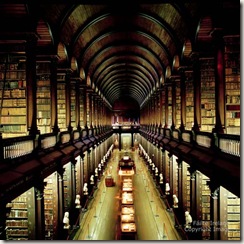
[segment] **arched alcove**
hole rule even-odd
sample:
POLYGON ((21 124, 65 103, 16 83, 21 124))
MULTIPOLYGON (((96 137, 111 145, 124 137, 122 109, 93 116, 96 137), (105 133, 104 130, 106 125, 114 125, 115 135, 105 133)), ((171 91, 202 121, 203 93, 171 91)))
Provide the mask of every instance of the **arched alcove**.
POLYGON ((205 16, 200 19, 196 32, 196 43, 199 42, 211 42, 212 38, 211 36, 211 32, 213 29, 213 22, 211 16, 205 16))
POLYGON ((76 73, 78 72, 78 68, 77 61, 75 57, 72 57, 71 60, 71 65, 70 63, 71 69, 72 71, 76 73))
POLYGON ((173 61, 172 69, 173 71, 177 71, 180 65, 180 60, 178 55, 175 55, 173 61))
POLYGON ((57 54, 59 58, 58 60, 58 64, 60 65, 64 64, 68 61, 68 57, 67 52, 65 45, 61 42, 59 42, 57 49, 57 54))
POLYGON ((169 66, 167 66, 165 73, 165 79, 169 78, 171 75, 171 67, 169 66))

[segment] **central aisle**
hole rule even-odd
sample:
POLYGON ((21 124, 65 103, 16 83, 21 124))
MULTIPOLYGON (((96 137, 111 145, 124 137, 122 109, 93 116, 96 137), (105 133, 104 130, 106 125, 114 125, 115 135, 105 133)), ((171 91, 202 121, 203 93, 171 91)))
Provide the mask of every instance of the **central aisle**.
POLYGON ((82 218, 80 222, 80 227, 73 240, 120 240, 119 230, 120 200, 120 178, 117 173, 117 168, 118 162, 126 153, 134 160, 136 167, 136 173, 133 180, 133 188, 136 224, 137 228, 137 240, 180 240, 178 233, 174 227, 174 224, 159 194, 143 160, 138 154, 138 151, 131 151, 127 152, 114 149, 104 174, 106 175, 109 168, 112 167, 112 176, 117 184, 112 187, 105 187, 105 177, 103 176, 98 184, 98 188, 94 194, 94 198, 90 201, 87 212, 81 214, 82 218))

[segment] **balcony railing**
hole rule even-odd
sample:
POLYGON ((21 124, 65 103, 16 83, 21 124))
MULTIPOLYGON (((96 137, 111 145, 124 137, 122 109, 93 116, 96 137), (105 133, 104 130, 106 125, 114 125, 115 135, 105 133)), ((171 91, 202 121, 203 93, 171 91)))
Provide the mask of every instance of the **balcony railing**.
MULTIPOLYGON (((70 142, 72 138, 76 141, 80 139, 81 140, 79 131, 70 132, 66 131, 59 133, 59 135, 52 133, 42 134, 37 136, 27 136, 11 138, 6 138, 0 139, 1 143, 0 152, 0 162, 2 163, 7 160, 10 160, 31 154, 35 151, 41 150, 45 150, 63 144, 70 142)), ((111 134, 111 129, 107 128, 103 133, 104 138, 111 134)))

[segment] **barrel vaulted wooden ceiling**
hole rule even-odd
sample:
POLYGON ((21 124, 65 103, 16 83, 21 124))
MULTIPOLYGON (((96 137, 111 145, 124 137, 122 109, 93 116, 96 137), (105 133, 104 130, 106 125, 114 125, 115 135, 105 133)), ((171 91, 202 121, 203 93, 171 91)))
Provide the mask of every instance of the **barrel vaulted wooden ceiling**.
POLYGON ((0 52, 4 51, 7 45, 22 45, 34 34, 37 38, 37 55, 58 55, 60 65, 66 65, 74 69, 83 80, 82 82, 87 82, 98 95, 105 99, 107 104, 112 107, 116 100, 130 97, 142 106, 159 86, 164 81, 167 67, 171 70, 176 61, 181 62, 183 56, 189 55, 193 49, 198 47, 195 43, 209 42, 211 38, 211 30, 218 28, 224 29, 227 34, 239 31, 239 17, 240 1, 186 1, 132 1, 131 3, 120 1, 89 1, 77 3, 70 1, 51 4, 39 1, 30 1, 36 3, 24 4, 0 3, 0 52))

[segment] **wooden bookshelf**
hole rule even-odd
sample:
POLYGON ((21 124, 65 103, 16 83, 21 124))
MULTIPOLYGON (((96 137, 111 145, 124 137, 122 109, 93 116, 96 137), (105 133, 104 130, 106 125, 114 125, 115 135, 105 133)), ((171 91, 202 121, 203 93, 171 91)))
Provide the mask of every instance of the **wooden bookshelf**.
POLYGON ((179 128, 181 124, 181 91, 180 82, 176 82, 176 87, 175 85, 176 93, 176 115, 175 128, 179 128))
POLYGON ((66 119, 66 87, 65 78, 65 74, 58 74, 57 77, 57 108, 58 126, 60 130, 61 131, 65 131, 67 130, 66 119))
POLYGON ((72 128, 76 129, 77 128, 76 121, 76 84, 77 83, 73 82, 71 84, 71 89, 70 93, 71 99, 70 97, 71 101, 71 105, 70 103, 71 109, 71 124, 72 128))
POLYGON ((164 180, 165 178, 164 182, 166 183, 167 179, 169 184, 170 182, 169 183, 170 175, 170 159, 168 155, 169 152, 165 150, 165 155, 164 160, 165 158, 164 167, 164 171, 165 173, 164 180))
POLYGON ((236 134, 240 135, 240 36, 224 36, 225 44, 225 51, 224 55, 225 61, 225 80, 226 102, 226 134, 236 134))
POLYGON ((51 100, 50 79, 50 62, 37 62, 37 92, 36 96, 37 106, 37 122, 38 130, 39 128, 41 134, 50 133, 51 131, 51 100))
POLYGON ((45 240, 52 240, 56 239, 57 233, 57 214, 58 216, 57 209, 57 173, 55 172, 43 180, 46 184, 44 190, 44 205, 45 225, 45 240))
POLYGON ((210 205, 210 199, 211 191, 209 187, 208 183, 210 179, 206 176, 202 174, 201 175, 201 204, 202 222, 202 239, 205 240, 210 240, 210 236, 211 232, 210 233, 211 228, 211 224, 210 205))
POLYGON ((34 230, 32 229, 35 224, 34 222, 35 220, 34 201, 35 197, 34 192, 34 188, 31 188, 31 189, 25 192, 13 200, 9 203, 8 203, 6 207, 11 208, 9 215, 7 216, 6 225, 7 228, 6 233, 6 239, 9 240, 29 240, 34 239, 34 230))
POLYGON ((214 58, 210 57, 211 58, 200 58, 199 63, 200 61, 201 82, 201 131, 212 132, 212 131, 215 126, 215 83, 214 58))
POLYGON ((91 103, 90 96, 89 92, 86 91, 86 116, 85 114, 86 118, 86 122, 88 127, 90 127, 91 123, 91 103))
POLYGON ((173 155, 172 159, 174 160, 172 160, 173 166, 173 180, 172 178, 173 182, 173 194, 177 194, 175 195, 178 196, 178 183, 179 185, 178 178, 178 164, 176 160, 177 159, 178 159, 177 157, 173 155))
POLYGON ((187 166, 186 177, 186 205, 187 211, 190 211, 191 203, 191 175, 189 170, 189 166, 187 164, 186 168, 187 166))
POLYGON ((172 85, 169 85, 168 88, 168 127, 169 129, 172 125, 172 98, 173 100, 172 95, 172 85))
POLYGON ((228 233, 228 240, 240 240, 240 198, 239 198, 230 192, 228 192, 227 199, 227 209, 228 233))
POLYGON ((71 178, 71 164, 70 162, 63 166, 64 170, 63 179, 63 183, 64 201, 64 205, 65 211, 69 211, 70 210, 71 202, 72 193, 71 178))
POLYGON ((27 135, 27 120, 26 115, 27 111, 26 98, 26 66, 25 57, 16 55, 0 55, 0 87, 1 113, 0 111, 1 119, 0 123, 3 127, 3 138, 14 137, 20 136, 27 135))
POLYGON ((166 96, 165 87, 163 87, 161 95, 161 97, 162 101, 161 99, 162 105, 161 103, 162 109, 162 114, 161 112, 162 120, 162 124, 164 128, 165 124, 165 100, 166 96))
POLYGON ((192 72, 187 72, 186 75, 187 78, 185 82, 186 92, 186 122, 185 129, 187 130, 191 130, 194 124, 194 88, 193 81, 192 72))
POLYGON ((189 169, 190 166, 184 161, 182 163, 182 182, 183 200, 183 206, 185 211, 189 211, 190 213, 191 201, 191 178, 190 174, 189 169))
POLYGON ((80 88, 79 100, 80 106, 80 119, 79 117, 80 123, 80 125, 83 129, 85 125, 85 107, 84 102, 85 92, 84 88, 80 88))
POLYGON ((241 233, 240 224, 241 219, 240 214, 240 198, 233 194, 229 191, 223 187, 221 185, 220 190, 220 220, 221 226, 220 226, 222 230, 220 233, 220 239, 223 240, 241 240, 241 238, 240 231, 241 233))
POLYGON ((76 187, 76 194, 82 195, 82 187, 83 183, 82 176, 83 175, 81 161, 81 157, 80 155, 75 158, 76 162, 75 167, 75 171, 76 187))

